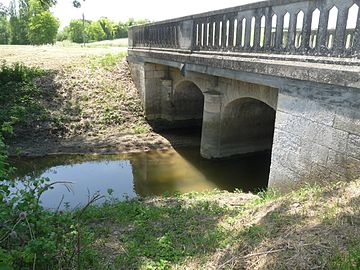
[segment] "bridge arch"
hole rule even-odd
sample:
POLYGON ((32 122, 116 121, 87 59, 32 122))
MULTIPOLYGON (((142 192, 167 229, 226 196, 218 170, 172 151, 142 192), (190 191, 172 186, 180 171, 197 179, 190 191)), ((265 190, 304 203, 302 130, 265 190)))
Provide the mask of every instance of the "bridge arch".
POLYGON ((221 131, 220 142, 222 155, 227 156, 237 154, 241 154, 267 150, 271 151, 274 133, 276 111, 273 107, 261 100, 249 97, 242 97, 234 100, 224 106, 221 118, 221 131))
POLYGON ((172 114, 176 120, 196 120, 200 121, 203 116, 204 100, 204 96, 200 88, 197 84, 189 80, 182 80, 174 86, 173 90, 172 99, 171 106, 172 104, 172 114))

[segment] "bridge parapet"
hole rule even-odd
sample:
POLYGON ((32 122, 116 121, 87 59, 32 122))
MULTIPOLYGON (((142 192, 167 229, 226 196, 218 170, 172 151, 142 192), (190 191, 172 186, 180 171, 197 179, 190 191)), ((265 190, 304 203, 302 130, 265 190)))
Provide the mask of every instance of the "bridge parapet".
POLYGON ((360 58, 360 16, 359 12, 360 0, 272 0, 210 12, 154 23, 131 27, 129 31, 129 48, 145 48, 177 50, 192 52, 207 51, 286 54, 303 55, 360 58))

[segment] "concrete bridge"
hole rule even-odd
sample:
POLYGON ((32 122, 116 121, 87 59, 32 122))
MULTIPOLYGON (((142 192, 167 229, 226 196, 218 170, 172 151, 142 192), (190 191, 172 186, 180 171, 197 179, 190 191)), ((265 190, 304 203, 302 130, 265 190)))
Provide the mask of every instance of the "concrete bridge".
POLYGON ((128 58, 133 78, 141 95, 147 118, 151 120, 161 119, 185 125, 202 125, 201 153, 204 158, 217 158, 272 149, 272 154, 269 187, 285 187, 301 181, 348 179, 360 177, 360 19, 359 12, 360 0, 275 0, 262 2, 134 27, 130 28, 128 58))

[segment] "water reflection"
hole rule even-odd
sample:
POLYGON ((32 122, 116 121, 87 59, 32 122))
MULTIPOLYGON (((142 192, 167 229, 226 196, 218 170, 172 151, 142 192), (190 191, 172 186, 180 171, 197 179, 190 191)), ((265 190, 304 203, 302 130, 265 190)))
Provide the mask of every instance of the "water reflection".
POLYGON ((56 208, 62 196, 64 196, 64 202, 68 202, 72 207, 86 203, 89 194, 99 191, 103 194, 107 194, 108 189, 113 189, 113 196, 121 200, 127 197, 132 198, 137 196, 160 195, 166 192, 185 192, 210 190, 215 188, 232 191, 237 188, 247 191, 253 191, 266 187, 268 178, 270 163, 270 153, 264 152, 249 156, 241 156, 229 159, 217 160, 207 160, 200 157, 198 147, 161 151, 155 151, 144 153, 110 156, 56 156, 40 158, 24 158, 13 161, 14 166, 18 169, 16 177, 20 178, 27 177, 47 177, 54 181, 73 181, 73 192, 69 193, 64 186, 59 186, 43 195, 42 202, 47 208, 56 208))

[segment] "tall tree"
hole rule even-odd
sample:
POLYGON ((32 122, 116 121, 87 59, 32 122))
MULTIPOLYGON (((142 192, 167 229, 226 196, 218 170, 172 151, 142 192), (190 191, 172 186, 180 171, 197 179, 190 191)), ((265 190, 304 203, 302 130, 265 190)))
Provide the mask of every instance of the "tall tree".
POLYGON ((54 30, 57 23, 56 24, 56 20, 49 11, 52 6, 56 4, 57 0, 12 0, 9 7, 9 14, 10 18, 9 22, 10 26, 10 40, 11 44, 27 44, 34 43, 35 39, 37 45, 40 39, 47 43, 53 39, 53 32, 47 32, 50 29, 54 30), (44 39, 44 35, 45 31, 49 35, 49 39, 44 39), (41 28, 44 28, 44 31, 42 32, 41 28), (39 38, 35 36, 40 35, 39 38))
MULTIPOLYGON (((85 25, 85 14, 83 10, 82 17, 82 21, 83 25, 82 32, 82 36, 84 47, 85 45, 86 40, 85 25)), ((80 2, 81 0, 73 0, 73 6, 76 8, 81 8, 82 6, 81 2, 80 2)), ((82 1, 84 4, 85 0, 82 0, 82 1)))
POLYGON ((7 17, 8 10, 7 9, 4 5, 0 3, 0 44, 8 44, 10 41, 10 28, 9 23, 7 17))
POLYGON ((17 8, 16 0, 12 0, 10 3, 8 11, 8 13, 10 17, 9 21, 10 35, 10 43, 13 44, 20 44, 21 42, 20 34, 21 30, 21 25, 20 25, 18 13, 17 8))
POLYGON ((69 27, 69 34, 70 40, 74 42, 79 43, 87 42, 87 29, 89 28, 90 24, 90 22, 88 21, 84 21, 77 19, 73 20, 71 20, 69 27))
POLYGON ((101 26, 99 22, 100 21, 93 21, 90 26, 88 30, 88 34, 89 40, 90 42, 95 41, 100 41, 105 39, 106 37, 106 35, 101 26))
POLYGON ((114 28, 115 24, 112 21, 105 17, 101 17, 98 22, 103 30, 103 31, 106 35, 106 40, 110 40, 114 38, 114 28))
POLYGON ((50 11, 44 11, 31 17, 29 23, 29 39, 30 43, 34 45, 47 44, 54 44, 56 40, 56 36, 60 25, 60 21, 53 16, 50 11))

